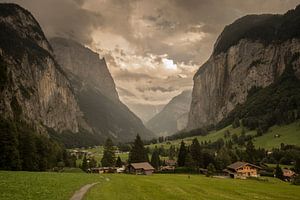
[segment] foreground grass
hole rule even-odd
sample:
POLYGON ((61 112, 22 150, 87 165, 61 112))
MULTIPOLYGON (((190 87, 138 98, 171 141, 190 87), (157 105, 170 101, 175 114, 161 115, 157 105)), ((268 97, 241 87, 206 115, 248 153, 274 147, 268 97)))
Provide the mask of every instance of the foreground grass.
POLYGON ((206 199, 211 200, 250 200, 257 199, 262 200, 266 199, 271 200, 280 200, 284 199, 295 200, 299 200, 300 196, 299 187, 271 178, 267 181, 247 180, 237 180, 229 179, 209 178, 198 175, 190 176, 190 178, 186 175, 162 175, 156 174, 152 176, 142 176, 119 174, 115 174, 111 175, 105 175, 106 179, 107 180, 97 185, 88 192, 85 198, 87 200, 138 200, 142 199, 147 200, 165 200, 167 199, 182 200, 206 199))
POLYGON ((67 200, 71 197, 73 193, 84 185, 90 183, 104 181, 99 175, 82 173, 59 173, 37 172, 12 172, 0 171, 0 199, 3 200, 61 200, 67 200))

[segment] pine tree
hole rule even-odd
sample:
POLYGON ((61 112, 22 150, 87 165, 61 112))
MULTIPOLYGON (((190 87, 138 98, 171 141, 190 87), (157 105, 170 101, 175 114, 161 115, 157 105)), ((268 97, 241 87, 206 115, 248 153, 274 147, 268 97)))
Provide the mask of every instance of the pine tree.
POLYGON ((18 143, 16 130, 14 128, 10 123, 1 118, 0 123, 0 169, 5 170, 19 170, 21 169, 19 153, 18 148, 18 143))
POLYGON ((101 163, 103 167, 114 167, 115 165, 116 160, 115 157, 115 151, 112 140, 109 137, 106 141, 104 148, 104 151, 103 156, 101 160, 101 163))
POLYGON ((170 160, 174 160, 174 158, 176 154, 175 146, 173 145, 171 145, 169 149, 169 156, 168 156, 170 160))
POLYGON ((279 165, 278 163, 275 169, 275 177, 282 180, 283 178, 283 172, 279 165))
POLYGON ((256 152, 254 145, 251 139, 247 144, 246 147, 247 161, 251 163, 255 162, 256 152))
POLYGON ((185 158, 185 161, 184 166, 187 167, 191 168, 195 166, 195 161, 193 159, 190 151, 187 151, 185 158))
POLYGON ((84 155, 82 163, 81 168, 83 171, 87 171, 88 167, 88 165, 86 155, 84 155))
POLYGON ((294 165, 295 172, 299 174, 300 172, 300 158, 298 157, 295 162, 295 167, 294 165))
POLYGON ((151 165, 157 170, 159 169, 160 165, 160 161, 159 152, 156 146, 152 154, 151 159, 151 165))
POLYGON ((128 162, 131 163, 145 162, 149 162, 148 155, 143 143, 139 135, 137 135, 131 150, 129 154, 129 157, 128 162))
POLYGON ((120 167, 119 168, 123 166, 123 163, 120 157, 118 156, 116 163, 116 167, 120 167))
POLYGON ((35 140, 36 140, 34 132, 33 134, 30 129, 26 130, 23 130, 23 132, 19 134, 19 144, 20 142, 19 149, 21 158, 22 170, 29 171, 36 171, 39 169, 38 164, 38 153, 36 148, 36 144, 35 140))
POLYGON ((178 160, 177 162, 179 167, 181 167, 185 166, 185 161, 187 152, 184 141, 182 141, 180 147, 178 155, 178 160))
POLYGON ((210 163, 207 168, 207 176, 211 176, 215 173, 216 169, 215 171, 215 166, 211 163, 210 163))
POLYGON ((197 138, 194 138, 190 147, 190 151, 192 158, 195 162, 196 167, 199 168, 203 166, 202 156, 201 147, 197 138))

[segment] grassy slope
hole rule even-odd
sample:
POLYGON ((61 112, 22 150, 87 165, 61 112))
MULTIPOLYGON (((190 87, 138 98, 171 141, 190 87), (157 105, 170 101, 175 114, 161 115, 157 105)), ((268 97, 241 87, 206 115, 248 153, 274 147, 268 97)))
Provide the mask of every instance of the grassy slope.
POLYGON ((180 200, 187 199, 234 200, 236 199, 243 200, 263 199, 274 200, 288 199, 293 200, 300 199, 299 187, 271 178, 267 181, 247 180, 222 179, 214 178, 209 178, 202 176, 193 176, 189 179, 187 175, 162 175, 156 174, 152 176, 140 176, 119 174, 121 175, 114 174, 116 175, 104 175, 109 179, 91 189, 88 193, 85 199, 92 200, 112 200, 110 199, 119 200, 140 200, 138 199, 151 200, 153 199, 158 200, 173 199, 180 200))
POLYGON ((78 173, 58 173, 36 172, 12 172, 0 171, 0 200, 11 200, 24 199, 39 200, 43 199, 52 200, 66 200, 70 198, 74 192, 84 185, 90 183, 101 181, 104 179, 99 176, 95 176, 94 174, 78 173))
MULTIPOLYGON (((300 146, 300 123, 299 121, 288 125, 280 126, 275 126, 271 127, 269 131, 265 134, 262 136, 255 138, 254 143, 256 147, 260 147, 268 149, 272 149, 274 147, 280 147, 281 142, 282 143, 287 144, 291 144, 300 146), (273 136, 277 134, 281 135, 278 139, 273 136)), ((199 142, 204 141, 209 141, 213 142, 221 138, 225 139, 224 138, 224 133, 227 129, 231 132, 231 136, 233 134, 241 135, 242 128, 241 127, 234 129, 233 129, 231 125, 218 131, 213 131, 207 135, 205 136, 196 136, 199 141, 199 142)), ((170 147, 171 144, 178 147, 179 147, 181 140, 173 140, 175 141, 170 141, 170 144, 165 142, 160 144, 154 144, 148 146, 151 148, 155 148, 153 147, 158 146, 162 145, 166 148, 170 147)), ((187 144, 191 144, 192 140, 196 137, 191 137, 183 139, 186 143, 187 144)), ((246 129, 246 135, 255 135, 257 131, 247 131, 246 129)))
POLYGON ((281 142, 282 143, 287 144, 296 145, 300 146, 300 122, 296 122, 286 126, 275 126, 270 129, 266 135, 265 133, 262 137, 255 138, 254 144, 258 147, 263 147, 267 149, 271 149, 274 147, 280 147, 281 142), (273 137, 277 134, 281 136, 278 138, 273 137))

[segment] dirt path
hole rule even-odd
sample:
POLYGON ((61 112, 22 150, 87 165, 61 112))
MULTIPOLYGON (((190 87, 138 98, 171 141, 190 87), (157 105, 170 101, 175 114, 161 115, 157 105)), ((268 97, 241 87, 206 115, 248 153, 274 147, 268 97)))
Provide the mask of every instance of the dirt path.
POLYGON ((90 188, 99 183, 100 182, 95 182, 97 183, 88 184, 82 187, 74 193, 72 197, 71 196, 70 200, 82 200, 85 194, 90 188))

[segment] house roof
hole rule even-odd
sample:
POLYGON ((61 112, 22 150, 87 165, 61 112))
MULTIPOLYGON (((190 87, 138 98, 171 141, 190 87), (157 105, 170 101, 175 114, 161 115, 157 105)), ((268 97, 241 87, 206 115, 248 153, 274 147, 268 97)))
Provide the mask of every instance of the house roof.
POLYGON ((287 177, 291 177, 295 175, 295 172, 291 171, 293 170, 286 169, 282 169, 283 173, 283 176, 287 177))
POLYGON ((249 165, 256 168, 261 169, 261 167, 255 165, 250 163, 238 161, 239 162, 236 162, 228 166, 227 167, 227 168, 236 170, 247 165, 249 165))
POLYGON ((151 166, 152 165, 147 162, 142 162, 140 163, 131 163, 130 165, 135 169, 151 170, 153 170, 155 169, 151 166))

